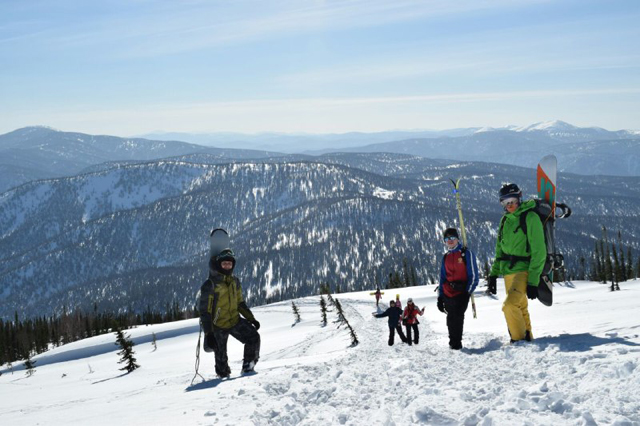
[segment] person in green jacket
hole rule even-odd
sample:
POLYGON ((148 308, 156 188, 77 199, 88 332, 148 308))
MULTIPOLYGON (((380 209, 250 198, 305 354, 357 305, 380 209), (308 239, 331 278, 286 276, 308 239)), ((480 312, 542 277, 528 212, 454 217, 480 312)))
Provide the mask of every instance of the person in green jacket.
POLYGON ((496 278, 500 275, 504 276, 506 293, 503 310, 512 342, 523 340, 532 341, 533 337, 527 299, 537 299, 539 281, 547 256, 542 222, 537 214, 527 214, 535 205, 535 200, 530 200, 522 203, 522 192, 516 184, 506 184, 499 191, 500 200, 505 212, 500 224, 500 229, 496 244, 496 252, 489 279, 489 290, 496 295, 496 278), (520 227, 520 215, 525 215, 527 230, 526 235, 520 227))
POLYGON ((244 354, 242 370, 243 374, 253 372, 259 358, 260 344, 260 336, 257 331, 261 326, 244 301, 242 295, 242 290, 239 279, 232 274, 236 261, 233 251, 229 249, 225 249, 217 255, 211 256, 209 264, 209 277, 201 287, 199 308, 200 314, 200 321, 205 334, 204 348, 206 352, 214 352, 216 374, 221 378, 229 377, 231 372, 228 364, 227 349, 228 336, 231 335, 244 344, 244 354))

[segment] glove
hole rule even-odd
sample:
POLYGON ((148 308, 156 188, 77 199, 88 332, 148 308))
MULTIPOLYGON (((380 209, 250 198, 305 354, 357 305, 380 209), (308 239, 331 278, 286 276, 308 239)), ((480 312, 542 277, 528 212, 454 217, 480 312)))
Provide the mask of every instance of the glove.
POLYGON ((437 301, 437 307, 439 311, 443 313, 447 313, 445 308, 444 299, 442 298, 438 298, 437 301))
POLYGON ((527 291, 526 289, 527 295, 527 297, 532 300, 537 299, 538 297, 538 288, 537 286, 527 285, 527 291))
POLYGON ((497 277, 495 276, 489 276, 488 281, 488 292, 495 295, 497 294, 497 277))
POLYGON ((255 319, 249 322, 254 326, 256 330, 259 330, 260 326, 260 323, 256 320, 255 319))

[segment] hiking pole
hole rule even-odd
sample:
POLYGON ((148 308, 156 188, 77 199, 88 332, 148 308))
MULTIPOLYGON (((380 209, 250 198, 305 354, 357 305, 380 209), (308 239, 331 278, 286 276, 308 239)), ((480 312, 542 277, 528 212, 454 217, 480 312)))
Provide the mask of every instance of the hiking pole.
POLYGON ((191 382, 191 386, 193 386, 193 382, 194 382, 197 376, 199 376, 202 378, 203 382, 207 380, 201 375, 200 375, 198 371, 200 362, 200 346, 202 331, 202 325, 200 322, 200 327, 199 336, 197 344, 196 355, 195 369, 195 373, 193 378, 191 382))
MULTIPOLYGON (((451 180, 454 187, 453 193, 455 194, 456 198, 456 206, 458 211, 460 224, 463 246, 466 250, 467 247, 466 232, 464 224, 462 209, 461 204, 461 200, 459 192, 459 183, 461 178, 456 181, 451 180)), ((477 319, 477 314, 474 296, 473 293, 470 296, 474 320, 477 319)))

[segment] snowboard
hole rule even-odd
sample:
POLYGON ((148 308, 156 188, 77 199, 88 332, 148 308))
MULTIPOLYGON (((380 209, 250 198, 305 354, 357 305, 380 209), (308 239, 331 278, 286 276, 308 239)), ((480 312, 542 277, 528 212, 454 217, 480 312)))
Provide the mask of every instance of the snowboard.
POLYGON ((553 269, 555 254, 555 221, 556 201, 557 179, 557 158, 553 155, 549 155, 542 158, 537 167, 537 185, 538 197, 548 202, 551 207, 551 213, 549 219, 551 226, 544 226, 545 238, 547 253, 547 264, 550 266, 543 271, 538 288, 538 300, 546 306, 551 306, 553 302, 553 269))
POLYGON ((209 257, 215 256, 224 250, 230 248, 230 241, 228 233, 222 228, 218 228, 211 231, 210 236, 210 246, 209 257))

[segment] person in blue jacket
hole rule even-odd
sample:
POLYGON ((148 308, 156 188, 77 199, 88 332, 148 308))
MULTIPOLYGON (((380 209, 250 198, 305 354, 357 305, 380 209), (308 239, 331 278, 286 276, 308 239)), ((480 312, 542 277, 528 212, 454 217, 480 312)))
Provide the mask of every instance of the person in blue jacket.
POLYGON ((447 325, 449 333, 449 345, 451 349, 458 350, 462 348, 462 342, 464 315, 469 303, 470 297, 479 282, 478 268, 475 254, 461 245, 457 229, 449 228, 444 231, 443 237, 447 250, 442 259, 439 292, 437 306, 440 311, 447 314, 447 325))
POLYGON ((401 317, 403 313, 402 309, 397 307, 394 300, 389 301, 389 308, 385 312, 378 314, 371 314, 377 318, 388 317, 389 335, 388 345, 391 346, 394 344, 394 340, 395 332, 397 332, 402 342, 405 343, 407 342, 407 338, 403 332, 399 322, 401 317))

